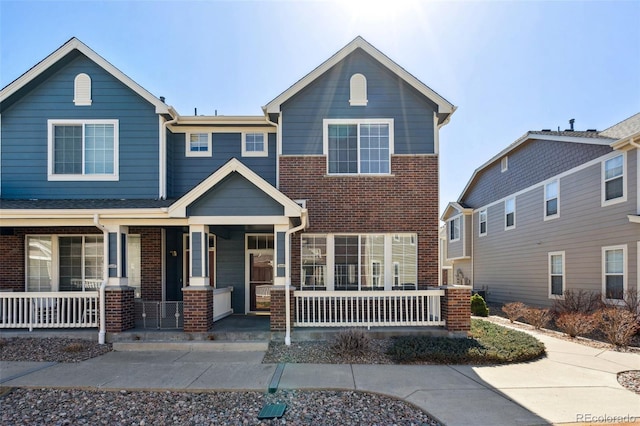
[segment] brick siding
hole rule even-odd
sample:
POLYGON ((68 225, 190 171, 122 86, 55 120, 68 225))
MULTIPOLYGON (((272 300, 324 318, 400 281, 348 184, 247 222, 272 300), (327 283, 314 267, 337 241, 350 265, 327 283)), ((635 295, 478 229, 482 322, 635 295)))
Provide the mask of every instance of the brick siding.
POLYGON ((134 314, 134 289, 130 287, 119 287, 111 288, 107 287, 105 290, 105 302, 106 308, 105 312, 106 322, 106 332, 120 332, 131 329, 135 327, 134 314))
POLYGON ((185 287, 183 291, 184 321, 184 332, 205 332, 213 327, 213 288, 209 287, 201 288, 193 288, 185 287))
MULTIPOLYGON (((270 323, 270 331, 286 331, 286 308, 285 291, 284 286, 276 286, 271 291, 270 323)), ((293 324, 295 317, 295 305, 294 290, 290 289, 290 315, 291 325, 293 328, 293 324)))
POLYGON ((471 296, 471 287, 466 287, 448 286, 445 290, 445 294, 441 299, 441 313, 446 322, 446 327, 448 331, 452 332, 469 331, 471 322, 470 300, 471 296))
POLYGON ((129 227, 129 234, 136 234, 140 235, 141 255, 141 298, 146 301, 162 301, 162 235, 161 228, 139 227, 129 227))

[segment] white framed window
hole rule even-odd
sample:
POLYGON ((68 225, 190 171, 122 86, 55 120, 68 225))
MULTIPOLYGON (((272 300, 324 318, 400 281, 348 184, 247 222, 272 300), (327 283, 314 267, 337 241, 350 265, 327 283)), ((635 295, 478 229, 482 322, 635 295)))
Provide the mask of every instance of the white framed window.
POLYGON ((483 236, 487 235, 487 209, 484 209, 479 211, 479 236, 483 236))
POLYGON ((367 97, 367 82, 366 77, 362 74, 357 73, 351 76, 350 81, 350 101, 349 99, 350 106, 366 106, 368 102, 367 97))
POLYGON ((505 200, 505 230, 511 229, 515 228, 516 222, 516 206, 515 197, 505 200))
POLYGON ((449 221, 449 240, 450 242, 454 242, 460 240, 460 220, 461 218, 459 216, 454 218, 449 221))
POLYGON ((206 133, 188 132, 185 136, 185 153, 186 157, 208 157, 212 156, 212 133, 206 133))
POLYGON ((394 147, 393 136, 394 132, 393 125, 393 119, 324 119, 323 123, 324 131, 323 141, 324 153, 327 157, 328 174, 391 174, 391 157, 394 147))
POLYGON ((417 234, 395 234, 391 246, 391 258, 393 270, 392 290, 417 290, 417 247, 416 243, 417 239, 417 234))
POLYGON ((626 157, 625 154, 621 154, 602 162, 602 205, 604 206, 626 201, 626 185, 625 178, 626 172, 625 161, 626 157))
POLYGON ((559 217, 559 184, 558 180, 555 180, 544 185, 544 191, 544 220, 553 219, 559 217))
POLYGON ((627 287, 626 278, 627 280, 627 266, 626 261, 627 245, 620 245, 618 246, 602 247, 602 270, 603 274, 602 281, 602 292, 604 300, 619 301, 623 300, 627 287))
POLYGON ((118 120, 48 120, 48 181, 70 181, 87 180, 91 181, 106 180, 118 180, 119 167, 118 162, 119 124, 118 120))
POLYGON ((325 290, 327 285, 326 281, 327 277, 327 237, 323 235, 303 235, 301 238, 301 290, 325 290))
POLYGON ((243 133, 242 138, 242 157, 264 157, 268 156, 268 137, 267 133, 243 133))
POLYGON ((501 159, 501 172, 506 172, 508 169, 508 156, 506 156, 501 159))
POLYGON ((89 106, 92 104, 91 93, 91 79, 88 75, 84 73, 80 73, 75 77, 74 82, 74 99, 73 101, 75 106, 89 106))
POLYGON ((548 256, 549 280, 549 298, 555 298, 562 299, 564 296, 564 290, 566 286, 565 269, 565 251, 559 251, 557 252, 550 252, 548 256))

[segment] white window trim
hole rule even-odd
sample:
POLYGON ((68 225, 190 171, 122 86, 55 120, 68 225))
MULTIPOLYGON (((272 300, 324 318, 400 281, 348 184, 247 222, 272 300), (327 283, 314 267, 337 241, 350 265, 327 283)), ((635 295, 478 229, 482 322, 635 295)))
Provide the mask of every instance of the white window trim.
POLYGON ((73 101, 75 106, 91 106, 92 102, 91 95, 91 87, 92 83, 91 79, 89 75, 85 73, 79 73, 74 80, 74 99, 73 101), (86 84, 83 88, 82 83, 86 84))
POLYGON ((47 121, 48 135, 48 181, 119 181, 119 120, 89 119, 50 119, 47 121), (77 125, 83 127, 83 144, 82 153, 83 157, 82 166, 84 171, 84 157, 85 153, 84 144, 84 126, 88 124, 112 124, 114 127, 114 174, 83 174, 65 174, 54 174, 54 127, 57 125, 77 125))
POLYGON ((551 299, 555 299, 564 300, 564 295, 567 287, 566 276, 566 264, 565 251, 557 251, 553 252, 548 252, 548 297, 551 299), (552 256, 558 256, 562 256, 562 295, 556 295, 552 293, 552 256))
POLYGON ((504 156, 501 160, 501 173, 503 173, 507 171, 508 169, 508 156, 504 156))
POLYGON ((326 166, 326 171, 327 175, 336 176, 377 176, 388 176, 392 174, 391 165, 391 157, 394 153, 394 119, 388 119, 381 118, 379 119, 323 119, 323 155, 327 157, 326 166), (387 124, 389 127, 389 173, 360 173, 360 124, 387 124), (358 126, 357 149, 357 161, 358 173, 329 173, 329 161, 328 157, 329 153, 328 144, 329 144, 328 131, 328 126, 335 124, 353 124, 358 126))
POLYGON ((515 229, 516 227, 516 213, 517 209, 516 202, 516 197, 512 197, 504 200, 504 229, 507 230, 515 229), (507 226, 507 203, 509 200, 513 200, 513 225, 509 226, 507 226))
POLYGON ((260 132, 256 131, 257 132, 242 132, 242 157, 268 157, 268 133, 264 132, 260 132), (246 136, 249 134, 262 134, 264 142, 264 149, 261 151, 248 151, 246 148, 246 136))
POLYGON ((544 191, 543 210, 543 220, 545 221, 560 218, 560 186, 559 179, 554 179, 543 184, 544 191), (556 214, 551 215, 547 215, 547 201, 549 200, 547 197, 547 186, 555 182, 557 190, 556 200, 557 210, 556 214))
POLYGON ((198 132, 198 131, 185 132, 185 157, 212 157, 212 136, 211 132, 203 131, 198 132), (207 134, 207 151, 200 151, 192 152, 190 149, 190 136, 193 134, 207 134))
POLYGON ((349 102, 350 106, 366 106, 368 102, 367 87, 367 80, 365 76, 360 73, 356 73, 351 76, 350 81, 350 97, 349 102), (361 95, 363 95, 363 98, 354 97, 354 93, 359 88, 358 83, 363 83, 362 91, 361 95))
POLYGON ((627 244, 622 245, 610 246, 602 247, 602 252, 601 256, 602 260, 602 264, 601 268, 602 272, 602 300, 608 303, 617 304, 622 304, 625 302, 623 300, 615 299, 606 299, 606 279, 607 275, 606 270, 606 252, 613 250, 623 250, 623 298, 626 293, 628 288, 628 272, 627 249, 627 244))
POLYGON ((487 235, 488 229, 488 209, 484 208, 486 209, 483 209, 479 210, 478 217, 478 227, 479 237, 482 237, 487 235), (481 232, 482 214, 483 213, 484 213, 485 219, 484 221, 485 225, 485 233, 481 232))
POLYGON ((627 201, 627 159, 626 152, 622 152, 622 153, 603 159, 601 163, 601 206, 603 207, 620 203, 627 201), (622 197, 614 198, 616 199, 606 200, 605 171, 605 163, 619 156, 622 156, 622 177, 623 181, 622 185, 623 193, 622 197))
POLYGON ((461 215, 459 215, 452 218, 448 221, 447 232, 448 230, 448 238, 450 243, 460 241, 462 232, 461 225, 461 215), (451 230, 452 226, 454 226, 456 219, 458 222, 458 235, 456 239, 455 236, 452 240, 451 238, 451 230))

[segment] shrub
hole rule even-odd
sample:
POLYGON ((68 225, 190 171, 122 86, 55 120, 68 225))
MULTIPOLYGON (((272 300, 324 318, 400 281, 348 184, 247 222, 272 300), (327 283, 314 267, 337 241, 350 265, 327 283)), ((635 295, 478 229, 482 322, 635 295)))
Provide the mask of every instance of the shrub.
POLYGON ((564 313, 578 313, 589 314, 594 312, 602 306, 601 293, 588 291, 581 289, 573 290, 565 290, 562 299, 555 299, 553 305, 553 312, 557 315, 564 313))
POLYGON ((535 308, 526 308, 523 315, 526 322, 531 325, 536 329, 540 329, 546 326, 552 319, 552 315, 549 309, 535 308))
POLYGON ((544 345, 532 336, 516 330, 511 330, 489 322, 477 319, 471 319, 471 330, 472 338, 457 338, 418 336, 405 336, 394 339, 394 343, 387 353, 397 362, 404 363, 426 362, 444 364, 452 364, 471 363, 478 364, 520 362, 530 361, 543 355, 545 351, 544 345))
POLYGON ((370 345, 370 339, 368 335, 364 330, 356 328, 350 328, 339 332, 335 337, 331 348, 339 354, 354 355, 352 356, 364 355, 368 352, 370 345))
POLYGON ((634 315, 637 321, 640 321, 640 293, 635 289, 630 289, 625 292, 624 299, 624 309, 625 309, 634 315))
POLYGON ((524 312, 527 308, 525 304, 521 302, 512 302, 506 304, 502 306, 502 310, 507 316, 510 322, 512 323, 520 318, 524 315, 524 312))
POLYGON ((478 316, 487 317, 489 313, 489 310, 484 299, 478 294, 474 294, 471 298, 471 310, 472 314, 478 316))
POLYGON ((597 324, 596 318, 592 315, 576 312, 570 312, 559 315, 555 322, 556 326, 562 331, 572 337, 588 334, 596 328, 597 324))
POLYGON ((595 314, 598 322, 598 328, 603 334, 607 342, 615 346, 624 347, 628 346, 632 338, 638 329, 638 324, 634 315, 626 310, 612 307, 602 309, 595 314))

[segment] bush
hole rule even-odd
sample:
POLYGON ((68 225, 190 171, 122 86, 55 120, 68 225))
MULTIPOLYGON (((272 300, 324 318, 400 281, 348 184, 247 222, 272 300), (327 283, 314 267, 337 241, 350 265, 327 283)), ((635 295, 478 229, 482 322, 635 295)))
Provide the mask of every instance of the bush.
POLYGON ((598 324, 598 328, 603 334, 607 342, 615 346, 624 347, 628 346, 632 338, 638 329, 638 324, 635 315, 626 310, 612 307, 602 309, 595 314, 598 324))
POLYGON ((478 316, 487 317, 489 313, 489 310, 484 299, 478 294, 474 294, 471 298, 471 310, 472 314, 478 316))
POLYGON ((552 315, 549 309, 535 308, 526 308, 523 315, 526 322, 531 325, 536 329, 540 329, 546 326, 552 319, 552 315))
POLYGON ((555 321, 556 326, 562 331, 571 337, 575 337, 579 335, 586 335, 595 329, 597 325, 597 319, 592 315, 577 312, 563 313, 555 321))
POLYGON ((601 297, 601 293, 597 292, 592 292, 581 289, 575 290, 565 290, 562 299, 555 299, 553 305, 553 312, 557 315, 564 313, 578 313, 589 314, 594 312, 602 306, 601 297))
POLYGON ((525 309, 527 309, 526 305, 521 302, 512 302, 506 304, 502 306, 502 310, 507 316, 510 322, 512 323, 522 317, 523 317, 525 309))
POLYGON ((456 338, 417 336, 405 336, 394 339, 394 343, 387 353, 397 362, 406 363, 425 362, 443 364, 463 364, 467 363, 482 364, 488 364, 522 362, 533 360, 543 355, 545 351, 544 345, 532 336, 522 332, 505 328, 489 322, 477 319, 471 319, 471 330, 472 338, 456 338))
POLYGON ((368 352, 370 345, 370 338, 364 330, 356 328, 351 328, 349 329, 343 330, 336 334, 333 343, 331 347, 337 354, 357 356, 364 355, 368 352))

